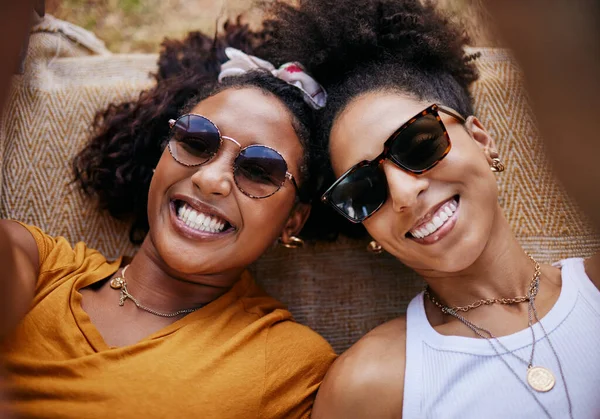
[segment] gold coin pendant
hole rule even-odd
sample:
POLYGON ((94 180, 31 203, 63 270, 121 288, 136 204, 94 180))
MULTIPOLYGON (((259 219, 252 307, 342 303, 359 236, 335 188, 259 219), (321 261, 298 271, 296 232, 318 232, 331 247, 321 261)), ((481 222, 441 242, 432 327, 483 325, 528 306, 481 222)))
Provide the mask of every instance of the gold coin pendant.
POLYGON ((539 392, 545 392, 550 391, 554 387, 555 383, 555 378, 553 374, 549 369, 539 366, 535 366, 528 369, 527 374, 527 381, 530 386, 535 390, 539 392))

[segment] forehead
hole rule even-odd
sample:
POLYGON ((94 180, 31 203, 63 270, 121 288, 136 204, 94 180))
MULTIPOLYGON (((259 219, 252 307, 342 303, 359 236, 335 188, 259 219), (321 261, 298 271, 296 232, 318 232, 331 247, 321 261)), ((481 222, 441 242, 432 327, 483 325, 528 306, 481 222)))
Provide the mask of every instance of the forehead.
POLYGON ((388 91, 370 92, 353 99, 335 120, 330 135, 330 152, 334 171, 339 175, 360 161, 373 159, 382 152, 384 142, 404 123, 431 104, 432 103, 420 101, 406 94, 388 91))
POLYGON ((287 149, 288 153, 296 147, 301 148, 300 143, 292 124, 292 118, 289 110, 278 98, 257 88, 233 88, 227 89, 198 103, 191 112, 205 116, 215 123, 223 135, 236 139, 243 147, 252 144, 262 144, 275 148, 283 154, 287 149))

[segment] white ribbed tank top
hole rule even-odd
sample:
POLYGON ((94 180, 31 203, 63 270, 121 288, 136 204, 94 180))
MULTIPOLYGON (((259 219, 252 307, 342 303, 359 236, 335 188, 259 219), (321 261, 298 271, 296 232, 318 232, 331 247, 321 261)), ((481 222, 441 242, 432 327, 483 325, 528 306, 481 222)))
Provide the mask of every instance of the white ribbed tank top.
MULTIPOLYGON (((546 418, 546 414, 527 389, 526 375, 527 365, 496 344, 497 349, 520 378, 516 378, 484 339, 441 335, 430 325, 425 314, 423 292, 410 302, 407 312, 407 332, 403 419, 424 418, 546 418)), ((573 418, 600 418, 600 292, 585 273, 583 259, 568 259, 558 263, 562 268, 562 288, 557 302, 541 321, 560 359, 571 399, 573 418)), ((557 361, 539 324, 535 324, 536 347, 533 364, 549 368, 557 379, 553 389, 546 393, 532 392, 554 419, 568 418, 568 404, 557 361)), ((532 342, 531 330, 526 329, 513 334, 499 338, 506 348, 527 361, 530 357, 532 342)))

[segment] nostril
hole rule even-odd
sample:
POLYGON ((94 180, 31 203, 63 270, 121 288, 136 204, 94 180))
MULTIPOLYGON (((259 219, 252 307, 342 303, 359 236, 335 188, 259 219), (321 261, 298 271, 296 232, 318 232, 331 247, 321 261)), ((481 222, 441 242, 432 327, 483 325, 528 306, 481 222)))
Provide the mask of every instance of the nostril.
POLYGON ((407 205, 403 205, 396 203, 398 202, 393 201, 393 208, 395 212, 400 213, 401 213, 405 212, 408 207, 407 205))

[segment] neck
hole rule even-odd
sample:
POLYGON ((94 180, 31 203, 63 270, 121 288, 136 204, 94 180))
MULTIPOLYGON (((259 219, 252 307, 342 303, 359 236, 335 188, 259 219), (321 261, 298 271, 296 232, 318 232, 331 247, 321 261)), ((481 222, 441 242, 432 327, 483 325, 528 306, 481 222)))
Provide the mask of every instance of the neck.
POLYGON ((535 271, 534 264, 518 243, 501 211, 500 210, 492 229, 492 233, 484 249, 477 259, 469 266, 461 271, 453 273, 429 272, 421 273, 433 293, 447 306, 463 306, 485 298, 510 298, 526 295, 535 271))
POLYGON ((126 279, 128 291, 144 305, 161 312, 174 312, 179 310, 200 307, 216 299, 230 290, 241 277, 243 269, 230 272, 224 272, 212 274, 188 274, 182 273, 166 264, 158 254, 147 238, 142 245, 139 251, 132 260, 126 272, 126 279))

